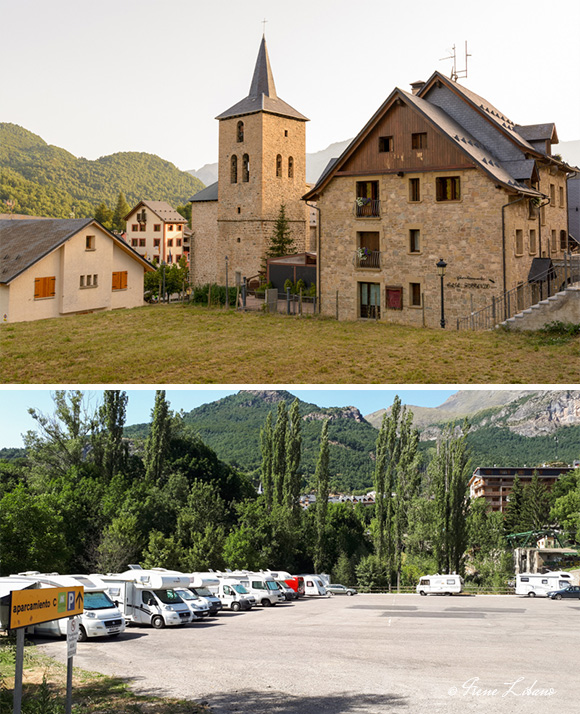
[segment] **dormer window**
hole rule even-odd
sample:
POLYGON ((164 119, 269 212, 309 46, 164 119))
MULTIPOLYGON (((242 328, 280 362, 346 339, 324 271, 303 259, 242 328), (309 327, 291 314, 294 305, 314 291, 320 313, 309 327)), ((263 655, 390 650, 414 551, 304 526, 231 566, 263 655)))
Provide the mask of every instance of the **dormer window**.
POLYGON ((237 126, 237 142, 240 143, 244 141, 244 125, 243 121, 238 121, 237 126))

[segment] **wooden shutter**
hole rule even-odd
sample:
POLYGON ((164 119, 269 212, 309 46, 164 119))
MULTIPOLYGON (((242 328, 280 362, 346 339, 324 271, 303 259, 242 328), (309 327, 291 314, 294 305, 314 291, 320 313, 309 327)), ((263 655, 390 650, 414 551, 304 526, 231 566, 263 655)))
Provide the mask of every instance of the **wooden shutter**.
POLYGON ((34 282, 34 298, 38 299, 55 296, 55 290, 56 280, 55 276, 49 276, 51 277, 36 278, 34 282))
POLYGON ((127 288, 128 281, 127 278, 127 271, 112 272, 112 290, 122 290, 127 288))

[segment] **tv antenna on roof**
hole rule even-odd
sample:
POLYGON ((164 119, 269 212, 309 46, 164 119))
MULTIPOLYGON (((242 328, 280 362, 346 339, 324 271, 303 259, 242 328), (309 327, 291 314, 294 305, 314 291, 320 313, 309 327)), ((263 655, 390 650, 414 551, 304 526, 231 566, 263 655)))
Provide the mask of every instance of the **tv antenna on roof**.
POLYGON ((467 58, 473 55, 467 53, 467 41, 465 41, 465 69, 461 70, 457 70, 457 62, 456 47, 454 44, 451 51, 452 53, 449 57, 441 58, 440 61, 451 59, 453 60, 453 64, 452 71, 450 76, 453 81, 457 82, 458 78, 467 78, 467 58))

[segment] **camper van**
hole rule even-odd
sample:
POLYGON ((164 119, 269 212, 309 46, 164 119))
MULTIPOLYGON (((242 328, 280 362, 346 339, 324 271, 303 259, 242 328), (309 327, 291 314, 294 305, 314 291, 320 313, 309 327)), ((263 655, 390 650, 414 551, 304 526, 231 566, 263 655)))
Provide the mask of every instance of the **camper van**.
POLYGON ((423 596, 430 594, 437 594, 450 595, 460 593, 462 590, 464 582, 462 576, 455 574, 435 574, 435 575, 422 576, 416 588, 416 592, 423 596))
MULTIPOLYGON (((83 614, 77 617, 79 624, 79 641, 83 642, 90 638, 106 636, 117 636, 125 630, 125 619, 118 608, 107 595, 107 587, 98 577, 83 575, 60 575, 56 573, 40 573, 36 571, 29 571, 18 574, 18 578, 24 578, 41 583, 41 587, 73 587, 84 586, 84 609, 83 614)), ((67 617, 57 620, 36 624, 28 630, 38 634, 61 636, 67 634, 67 617)))
POLYGON ((274 606, 281 602, 285 601, 285 597, 276 581, 271 575, 264 573, 259 573, 248 571, 235 571, 228 574, 230 578, 238 579, 241 584, 255 597, 257 604, 261 605, 265 607, 274 606))
POLYGON ((318 575, 303 575, 302 577, 304 581, 304 590, 306 596, 324 596, 328 594, 322 580, 318 575))
POLYGON ((241 584, 239 580, 220 578, 218 586, 211 586, 210 588, 214 594, 218 595, 224 606, 234 611, 249 610, 256 605, 255 597, 241 584))
POLYGON ((515 594, 530 597, 546 597, 548 592, 562 589, 573 584, 573 579, 570 573, 558 571, 543 573, 521 573, 516 576, 516 585, 515 594))
POLYGON ((204 578, 195 573, 189 574, 190 580, 189 590, 198 596, 203 601, 206 603, 209 610, 210 615, 215 615, 223 608, 223 604, 220 599, 220 598, 210 591, 210 585, 219 585, 219 579, 215 578, 204 578))
POLYGON ((130 623, 151 625, 158 629, 168 626, 182 625, 191 621, 191 611, 175 591, 179 587, 188 587, 190 577, 171 571, 144 570, 137 566, 130 566, 130 570, 120 574, 112 574, 100 576, 107 587, 108 594, 115 603, 119 605, 125 617, 130 623))
POLYGON ((293 576, 289 573, 285 571, 276 571, 266 570, 264 572, 279 581, 283 582, 297 594, 297 598, 305 596, 304 579, 302 576, 293 576))
MULTIPOLYGON (((191 617, 192 621, 200 620, 209 615, 209 607, 207 602, 196 594, 192 592, 190 588, 184 588, 180 586, 175 588, 175 591, 188 607, 191 613, 191 617)), ((151 569, 152 571, 164 573, 169 573, 175 576, 180 576, 189 577, 189 576, 177 571, 170 571, 164 568, 156 567, 151 569)))

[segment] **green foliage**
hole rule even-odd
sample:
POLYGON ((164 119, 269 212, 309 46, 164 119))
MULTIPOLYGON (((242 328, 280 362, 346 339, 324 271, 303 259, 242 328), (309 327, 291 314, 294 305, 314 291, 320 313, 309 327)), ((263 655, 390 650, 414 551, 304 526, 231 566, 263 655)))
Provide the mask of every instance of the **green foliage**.
POLYGON ((320 441, 320 449, 315 472, 316 494, 316 547, 314 559, 315 572, 320 572, 325 566, 327 560, 326 556, 327 536, 327 519, 329 488, 329 458, 328 429, 329 421, 327 418, 323 423, 320 441))
POLYGON ((126 222, 124 219, 130 212, 131 208, 127 202, 124 193, 120 192, 118 196, 116 205, 112 215, 112 229, 119 232, 124 232, 126 229, 126 222))
POLYGON ((56 218, 93 217, 95 205, 116 206, 120 193, 124 193, 129 204, 136 205, 142 199, 164 200, 173 205, 183 204, 204 186, 198 179, 185 172, 180 171, 171 163, 150 154, 134 152, 118 153, 92 161, 75 157, 63 149, 49 145, 41 138, 14 124, 0 122, 0 202, 11 199, 16 202, 11 212, 56 218))
POLYGON ((557 522, 563 528, 570 533, 574 533, 577 543, 580 538, 580 469, 577 469, 558 480, 552 490, 553 504, 550 514, 550 519, 557 522))
POLYGON ((293 238, 292 238, 288 219, 285 212, 285 206, 281 204, 278 216, 275 222, 273 232, 270 238, 270 244, 267 249, 266 254, 267 258, 281 257, 295 252, 295 247, 293 238))
MULTIPOLYGON (((220 286, 215 283, 199 286, 195 286, 192 291, 191 297, 191 301, 195 304, 208 306, 208 297, 211 293, 210 306, 216 307, 217 306, 223 307, 226 303, 226 290, 225 286, 220 286)), ((229 305, 233 307, 236 303, 237 288, 228 286, 229 300, 229 305)))
POLYGON ((548 493, 545 484, 539 481, 537 473, 534 473, 531 481, 524 486, 521 510, 521 526, 523 531, 536 530, 540 530, 548 525, 550 506, 548 493))

